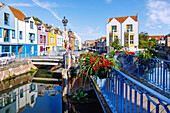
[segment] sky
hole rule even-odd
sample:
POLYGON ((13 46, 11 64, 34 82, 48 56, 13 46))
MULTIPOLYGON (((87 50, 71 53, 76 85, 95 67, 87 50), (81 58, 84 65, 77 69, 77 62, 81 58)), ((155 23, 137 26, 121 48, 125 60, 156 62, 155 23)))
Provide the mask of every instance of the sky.
POLYGON ((2 2, 9 5, 14 7, 22 11, 25 15, 29 17, 32 16, 37 17, 41 20, 42 20, 44 24, 52 25, 55 27, 59 27, 61 31, 63 28, 62 20, 64 16, 68 19, 67 31, 69 29, 70 29, 78 34, 82 40, 83 44, 85 40, 93 40, 101 37, 105 37, 106 35, 106 25, 108 21, 109 18, 114 17, 128 16, 137 15, 138 13, 139 21, 139 33, 142 32, 146 32, 150 35, 165 35, 170 33, 170 0, 47 0, 1 0, 0 2, 2 2))

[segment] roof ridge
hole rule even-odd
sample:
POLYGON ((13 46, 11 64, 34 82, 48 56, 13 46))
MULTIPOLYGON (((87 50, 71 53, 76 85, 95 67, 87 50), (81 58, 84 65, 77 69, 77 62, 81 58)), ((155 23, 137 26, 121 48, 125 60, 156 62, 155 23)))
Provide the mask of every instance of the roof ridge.
POLYGON ((118 22, 122 23, 129 17, 130 17, 134 20, 137 21, 137 18, 134 18, 134 16, 138 17, 137 16, 139 15, 133 15, 129 16, 125 16, 119 17, 114 17, 109 18, 108 24, 109 23, 113 20, 111 19, 115 18, 118 22), (120 19, 122 20, 117 20, 120 19), (126 18, 126 19, 125 20, 125 18, 126 18))

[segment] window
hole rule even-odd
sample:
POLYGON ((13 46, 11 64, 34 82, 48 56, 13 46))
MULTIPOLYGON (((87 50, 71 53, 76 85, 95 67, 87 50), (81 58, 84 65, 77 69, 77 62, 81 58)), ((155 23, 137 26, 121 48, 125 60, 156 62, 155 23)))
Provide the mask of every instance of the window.
POLYGON ((34 46, 31 46, 31 54, 34 54, 34 46))
POLYGON ((20 92, 20 98, 24 97, 23 96, 23 89, 21 89, 20 92))
POLYGON ((2 38, 2 28, 0 28, 0 38, 2 38))
POLYGON ((15 30, 12 30, 12 39, 15 39, 15 30))
POLYGON ((54 34, 54 30, 51 30, 51 34, 54 34))
POLYGON ((30 34, 30 40, 32 44, 33 42, 34 40, 35 42, 35 34, 31 33, 30 34))
POLYGON ((12 46, 12 52, 15 53, 16 53, 16 46, 12 46))
POLYGON ((31 104, 34 103, 35 100, 35 96, 33 94, 31 97, 31 104))
POLYGON ((16 101, 16 93, 17 92, 13 93, 13 101, 16 101))
POLYGON ((40 46, 40 52, 44 51, 43 50, 43 46, 40 46))
POLYGON ((10 40, 9 39, 10 33, 8 29, 4 29, 4 42, 9 42, 10 40))
POLYGON ((162 41, 164 41, 164 38, 161 38, 162 41))
POLYGON ((40 35, 40 43, 42 43, 42 35, 40 35))
POLYGON ((128 44, 128 38, 130 37, 126 36, 125 39, 125 44, 128 44))
POLYGON ((130 35, 130 44, 134 44, 134 36, 132 35, 130 35))
POLYGON ((52 43, 52 37, 50 37, 50 43, 52 43))
POLYGON ((133 30, 132 31, 133 27, 132 29, 132 24, 128 24, 130 25, 127 25, 127 32, 130 32, 128 31, 132 32, 133 30))
POLYGON ((55 43, 54 36, 53 38, 53 45, 55 43))
POLYGON ((30 29, 33 29, 33 23, 34 25, 33 21, 30 21, 30 29))
POLYGON ((42 28, 42 32, 45 32, 45 29, 43 25, 42 28))
POLYGON ((4 107, 3 106, 3 98, 1 98, 0 101, 0 108, 4 107))
POLYGON ((113 27, 112 25, 111 32, 114 33, 112 32, 117 32, 117 26, 115 24, 113 27))
POLYGON ((46 36, 44 36, 44 43, 46 43, 46 36))
POLYGON ((22 31, 20 31, 19 37, 22 41, 22 31))
POLYGON ((5 25, 9 25, 9 14, 5 13, 4 14, 4 23, 5 25))
POLYGON ((2 52, 10 52, 10 46, 2 46, 2 52))

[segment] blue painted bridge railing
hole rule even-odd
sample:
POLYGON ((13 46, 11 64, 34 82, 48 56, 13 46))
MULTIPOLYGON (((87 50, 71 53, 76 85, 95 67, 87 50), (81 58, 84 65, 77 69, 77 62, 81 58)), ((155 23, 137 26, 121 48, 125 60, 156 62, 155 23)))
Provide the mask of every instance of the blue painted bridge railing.
POLYGON ((113 68, 111 73, 108 78, 102 79, 95 79, 97 84, 101 91, 101 93, 104 97, 108 104, 112 110, 112 112, 123 113, 136 113, 138 112, 143 113, 148 113, 152 112, 159 113, 170 113, 170 100, 168 97, 164 96, 157 92, 144 85, 136 80, 121 72, 113 68))
POLYGON ((152 58, 147 60, 141 60, 136 57, 137 56, 129 55, 128 56, 122 55, 118 55, 117 59, 120 63, 121 64, 120 67, 125 71, 127 71, 134 75, 138 76, 139 79, 143 79, 149 83, 150 83, 159 88, 163 90, 163 92, 166 92, 170 93, 170 61, 160 59, 156 59, 152 58))

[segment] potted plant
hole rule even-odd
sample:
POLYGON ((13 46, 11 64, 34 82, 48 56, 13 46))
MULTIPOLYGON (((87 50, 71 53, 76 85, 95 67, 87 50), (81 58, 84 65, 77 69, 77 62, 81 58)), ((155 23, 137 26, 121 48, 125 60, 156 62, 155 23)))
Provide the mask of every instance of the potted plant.
POLYGON ((105 78, 106 78, 108 74, 111 70, 111 67, 115 67, 113 68, 117 67, 117 66, 114 59, 112 57, 112 61, 108 59, 104 56, 98 55, 100 54, 87 53, 86 54, 82 54, 79 59, 80 64, 80 68, 82 71, 82 75, 85 75, 87 79, 88 74, 89 75, 95 75, 97 78, 97 75, 100 79, 105 78))

